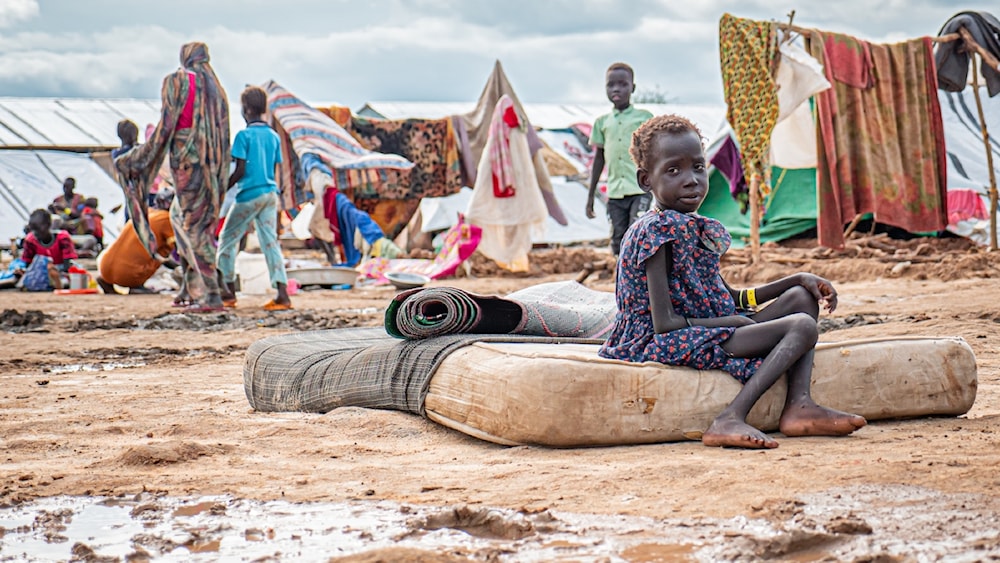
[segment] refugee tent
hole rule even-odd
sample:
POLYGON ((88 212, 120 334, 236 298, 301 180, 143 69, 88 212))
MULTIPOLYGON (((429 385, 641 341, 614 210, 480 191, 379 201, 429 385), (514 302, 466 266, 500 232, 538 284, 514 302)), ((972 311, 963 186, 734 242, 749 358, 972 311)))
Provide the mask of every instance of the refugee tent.
POLYGON ((9 247, 11 239, 23 236, 30 212, 38 208, 47 208, 54 198, 62 193, 62 182, 65 177, 75 177, 77 185, 77 193, 98 199, 104 227, 104 245, 108 244, 117 237, 124 223, 124 196, 119 184, 85 154, 62 151, 44 150, 0 150, 0 247, 9 247))
POLYGON ((127 99, 24 98, 0 97, 0 147, 23 149, 58 149, 82 152, 109 150, 120 145, 117 135, 117 123, 123 119, 131 119, 142 129, 146 123, 156 123, 160 117, 160 100, 127 99))
POLYGON ((156 122, 160 116, 160 100, 123 99, 32 98, 0 97, 0 219, 0 247, 9 247, 11 238, 22 236, 29 215, 34 209, 47 207, 55 197, 61 194, 63 180, 70 175, 77 180, 77 193, 99 199, 98 210, 103 216, 105 246, 116 238, 124 223, 124 199, 121 188, 110 175, 110 169, 99 164, 108 161, 106 152, 120 145, 117 135, 117 123, 123 119, 130 119, 140 125, 156 122))

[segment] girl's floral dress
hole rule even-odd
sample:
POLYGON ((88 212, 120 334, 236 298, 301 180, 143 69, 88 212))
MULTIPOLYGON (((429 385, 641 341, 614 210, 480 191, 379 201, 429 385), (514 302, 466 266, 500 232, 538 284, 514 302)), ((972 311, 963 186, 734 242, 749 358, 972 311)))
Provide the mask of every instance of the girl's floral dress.
POLYGON ((714 219, 671 210, 649 212, 634 223, 624 236, 616 280, 616 294, 618 311, 614 328, 599 353, 602 357, 633 362, 655 361, 663 364, 692 367, 701 370, 722 369, 744 384, 760 366, 762 358, 734 358, 720 347, 735 331, 735 327, 712 328, 699 326, 687 327, 661 334, 654 334, 645 264, 665 243, 671 245, 673 256, 673 270, 662 274, 669 277, 670 296, 674 310, 682 316, 693 319, 737 315, 736 305, 720 274, 720 256, 729 248, 731 237, 723 225, 714 219))

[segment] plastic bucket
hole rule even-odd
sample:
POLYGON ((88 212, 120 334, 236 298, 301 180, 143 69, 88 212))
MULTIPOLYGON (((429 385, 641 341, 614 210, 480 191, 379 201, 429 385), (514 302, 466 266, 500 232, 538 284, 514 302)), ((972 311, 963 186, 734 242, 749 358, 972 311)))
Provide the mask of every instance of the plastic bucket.
POLYGON ((73 290, 86 289, 89 287, 90 276, 85 273, 69 273, 69 289, 73 290))
POLYGON ((270 293, 272 291, 267 264, 264 255, 244 252, 240 252, 236 258, 236 271, 240 281, 240 292, 245 294, 256 295, 262 295, 270 293))

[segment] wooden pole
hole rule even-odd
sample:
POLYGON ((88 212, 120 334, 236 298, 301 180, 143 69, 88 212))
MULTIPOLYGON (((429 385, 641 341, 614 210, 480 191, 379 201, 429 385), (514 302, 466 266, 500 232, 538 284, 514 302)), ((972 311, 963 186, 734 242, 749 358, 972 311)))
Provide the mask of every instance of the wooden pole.
POLYGON ((751 264, 760 264, 761 260, 760 227, 760 185, 761 175, 756 173, 752 176, 749 188, 750 226, 751 252, 751 264))
POLYGON ((846 229, 843 236, 845 240, 849 237, 852 232, 854 231, 864 215, 863 213, 858 213, 850 223, 846 229))
POLYGON ((978 53, 985 63, 993 69, 1000 71, 1000 61, 984 48, 976 42, 969 31, 963 26, 959 30, 958 34, 964 42, 966 50, 971 54, 978 53))
POLYGON ((998 193, 989 134, 985 120, 979 87, 978 70, 976 64, 976 52, 970 52, 973 76, 973 86, 981 132, 986 152, 987 167, 989 172, 990 184, 989 188, 990 208, 990 251, 998 251, 997 217, 998 205, 998 193))

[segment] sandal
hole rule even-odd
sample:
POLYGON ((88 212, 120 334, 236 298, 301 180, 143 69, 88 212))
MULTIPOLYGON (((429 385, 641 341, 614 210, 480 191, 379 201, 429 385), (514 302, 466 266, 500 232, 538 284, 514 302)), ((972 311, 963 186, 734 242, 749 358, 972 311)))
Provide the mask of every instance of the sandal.
POLYGON ((277 303, 276 301, 272 299, 262 307, 266 311, 282 311, 293 310, 293 307, 290 303, 288 304, 277 303))
POLYGON ((182 299, 174 299, 171 305, 173 307, 185 308, 190 306, 194 304, 194 301, 187 299, 180 298, 182 299))
POLYGON ((236 308, 237 306, 237 300, 238 299, 235 298, 231 299, 224 299, 223 302, 223 307, 226 308, 236 308))

